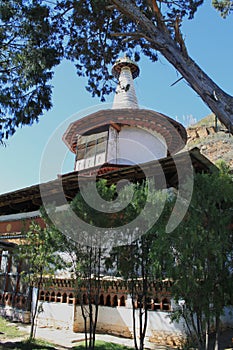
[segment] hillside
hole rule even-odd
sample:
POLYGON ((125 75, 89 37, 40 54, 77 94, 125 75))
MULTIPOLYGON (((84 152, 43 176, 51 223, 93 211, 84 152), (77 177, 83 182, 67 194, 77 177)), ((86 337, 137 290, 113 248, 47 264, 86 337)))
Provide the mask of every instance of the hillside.
POLYGON ((216 123, 215 116, 211 114, 201 120, 197 123, 187 128, 188 139, 187 144, 187 148, 190 149, 194 147, 198 147, 203 155, 210 159, 214 164, 217 160, 221 159, 225 160, 228 165, 233 169, 233 135, 229 133, 225 126, 219 122, 219 119, 216 123))

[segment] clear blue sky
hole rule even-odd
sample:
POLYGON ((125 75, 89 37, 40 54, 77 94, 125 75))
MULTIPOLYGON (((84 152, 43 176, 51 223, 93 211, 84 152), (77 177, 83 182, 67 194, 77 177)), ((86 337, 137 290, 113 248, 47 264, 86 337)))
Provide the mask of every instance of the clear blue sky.
MULTIPOLYGON (((7 147, 0 147, 1 165, 1 171, 0 194, 33 185, 39 183, 40 179, 39 175, 42 155, 48 141, 55 130, 59 130, 60 136, 65 131, 71 116, 77 113, 81 115, 80 111, 85 110, 93 106, 99 105, 99 109, 104 108, 97 99, 93 99, 85 89, 86 81, 76 76, 74 67, 69 63, 65 62, 57 68, 52 83, 54 87, 53 102, 53 108, 42 116, 38 124, 17 130, 15 135, 7 141, 7 147)), ((183 23, 183 31, 189 54, 210 77, 227 92, 233 96, 233 26, 232 15, 225 20, 206 2, 199 10, 194 20, 183 23)), ((140 70, 140 75, 135 81, 135 87, 140 105, 163 113, 183 123, 191 117, 198 120, 209 114, 211 111, 183 80, 173 87, 169 86, 179 78, 176 71, 161 55, 158 62, 150 63, 146 58, 139 62, 140 70)), ((74 166, 74 155, 69 152, 62 167, 58 171, 51 168, 45 181, 55 179, 58 173, 64 173, 72 171, 74 166)), ((55 158, 67 148, 60 139, 60 148, 53 153, 55 158)), ((112 102, 114 96, 110 96, 108 102, 112 102)))

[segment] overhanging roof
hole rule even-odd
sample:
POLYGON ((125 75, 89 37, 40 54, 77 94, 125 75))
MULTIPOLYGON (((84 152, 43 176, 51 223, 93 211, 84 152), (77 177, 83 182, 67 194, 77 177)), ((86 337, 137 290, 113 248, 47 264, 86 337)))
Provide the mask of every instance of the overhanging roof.
POLYGON ((127 108, 119 109, 101 110, 82 118, 70 124, 63 136, 63 140, 70 150, 75 153, 77 139, 77 135, 83 135, 92 132, 93 134, 93 130, 99 130, 107 125, 113 123, 121 125, 127 125, 133 127, 140 127, 154 131, 163 136, 166 141, 169 153, 173 154, 181 150, 184 146, 187 140, 187 136, 186 129, 179 123, 173 119, 158 112, 152 110, 127 108))
MULTIPOLYGON (((181 168, 187 160, 187 152, 181 152, 172 157, 168 157, 161 159, 158 161, 153 161, 139 165, 127 166, 95 176, 98 179, 106 179, 109 184, 116 183, 120 180, 127 179, 133 182, 139 181, 145 178, 144 170, 150 176, 155 176, 162 169, 165 176, 168 187, 178 187, 178 178, 177 167, 181 168)), ((0 215, 6 215, 25 212, 29 212, 37 210, 41 207, 42 203, 41 194, 41 188, 39 184, 0 195, 0 215)), ((67 201, 71 201, 75 196, 79 190, 79 185, 80 181, 87 182, 92 178, 93 180, 93 175, 89 175, 84 171, 77 172, 77 171, 61 175, 58 179, 41 184, 44 193, 46 193, 47 197, 58 205, 61 191, 61 185, 62 183, 64 195, 67 201)), ((188 152, 195 172, 210 172, 214 165, 205 157, 201 154, 198 148, 194 148, 188 152)))

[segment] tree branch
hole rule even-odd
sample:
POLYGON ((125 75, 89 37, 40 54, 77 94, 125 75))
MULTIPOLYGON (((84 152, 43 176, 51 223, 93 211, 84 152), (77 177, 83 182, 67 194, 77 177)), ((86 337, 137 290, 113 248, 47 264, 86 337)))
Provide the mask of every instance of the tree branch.
POLYGON ((141 36, 150 42, 156 43, 155 42, 155 37, 158 37, 158 43, 157 47, 154 46, 155 49, 161 50, 163 46, 167 45, 166 44, 166 40, 163 39, 163 35, 167 34, 169 37, 169 33, 164 31, 160 31, 158 27, 149 20, 146 15, 141 12, 138 7, 134 5, 131 1, 127 0, 122 1, 120 0, 111 0, 111 1, 116 7, 119 12, 125 15, 130 18, 136 23, 143 29, 143 32, 139 32, 143 35, 141 36))
POLYGON ((151 4, 155 15, 158 28, 163 30, 167 32, 167 28, 163 21, 163 16, 160 10, 156 1, 157 0, 151 0, 151 4))
POLYGON ((169 31, 160 30, 145 14, 141 12, 139 8, 129 0, 111 0, 111 3, 116 6, 117 10, 132 20, 140 28, 140 32, 143 33, 143 37, 150 42, 151 48, 160 52, 179 72, 190 85, 193 90, 197 92, 197 93, 208 106, 218 117, 221 122, 228 128, 231 133, 233 133, 233 97, 225 92, 199 67, 187 53, 184 46, 182 52, 183 38, 178 42, 170 35, 169 31), (213 96, 213 91, 215 91, 215 96, 218 96, 218 101, 213 96))
POLYGON ((111 33, 111 36, 117 36, 115 37, 126 36, 137 36, 144 37, 144 34, 139 32, 135 32, 123 33, 115 32, 117 33, 111 33))
POLYGON ((188 56, 187 49, 183 39, 183 37, 180 30, 180 26, 181 20, 179 16, 177 16, 175 21, 174 23, 175 37, 175 41, 179 44, 181 51, 187 59, 188 56))

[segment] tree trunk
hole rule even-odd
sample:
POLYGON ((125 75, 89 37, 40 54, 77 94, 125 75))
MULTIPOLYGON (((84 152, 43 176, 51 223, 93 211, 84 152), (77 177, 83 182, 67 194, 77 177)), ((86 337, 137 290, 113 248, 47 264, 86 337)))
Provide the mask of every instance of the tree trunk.
POLYGON ((140 345, 139 349, 142 350, 144 349, 144 343, 146 331, 147 328, 148 312, 146 305, 145 304, 144 312, 141 306, 139 311, 140 315, 140 319, 139 321, 140 325, 140 345))
POLYGON ((92 349, 93 347, 92 341, 93 331, 93 312, 91 302, 89 302, 89 349, 92 349))
POLYGON ((144 321, 142 333, 141 342, 141 349, 144 349, 144 344, 147 327, 148 319, 148 312, 147 305, 145 305, 144 314, 144 321))
MULTIPOLYGON (((117 8, 120 12, 131 18, 136 23, 139 29, 138 36, 145 38, 150 44, 152 48, 160 52, 177 70, 188 83, 191 87, 201 98, 218 118, 227 128, 233 134, 233 97, 225 92, 216 84, 212 80, 188 55, 186 50, 182 51, 179 45, 171 36, 166 26, 157 26, 140 11, 138 7, 128 0, 110 0, 117 8)), ((122 33, 122 36, 126 35, 130 35, 126 33, 122 33)))
POLYGON ((197 339, 198 345, 198 349, 201 350, 203 349, 202 337, 200 337, 200 335, 196 326, 195 318, 193 313, 190 309, 190 319, 192 327, 197 339))
POLYGON ((39 296, 40 284, 42 282, 39 282, 37 290, 36 299, 35 308, 34 312, 32 312, 31 328, 30 330, 29 341, 30 341, 35 338, 35 331, 34 333, 35 327, 35 323, 38 307, 39 296))
POLYGON ((93 350, 95 346, 96 327, 97 327, 98 315, 98 304, 96 304, 95 307, 95 314, 93 328, 93 350))
POLYGON ((134 343, 135 349, 138 350, 137 340, 136 327, 136 317, 135 312, 136 314, 136 309, 134 297, 134 293, 131 293, 132 301, 132 307, 133 311, 132 309, 133 315, 133 329, 134 343))
POLYGON ((87 318, 85 312, 84 305, 83 307, 83 303, 81 300, 81 308, 82 316, 84 321, 84 325, 85 341, 85 348, 88 349, 88 344, 87 329, 87 318))
POLYGON ((96 288, 95 295, 95 310, 93 328, 93 350, 95 346, 95 340, 96 330, 98 319, 99 303, 100 287, 101 289, 100 280, 101 262, 101 252, 102 254, 101 248, 98 248, 97 253, 97 260, 98 258, 97 267, 97 280, 95 280, 95 284, 97 284, 95 290, 96 288))
POLYGON ((206 323, 206 327, 205 342, 205 349, 208 350, 209 346, 209 334, 210 330, 209 323, 209 319, 206 323))
POLYGON ((91 301, 92 295, 91 296, 92 288, 92 280, 91 276, 92 272, 92 254, 93 250, 91 246, 90 249, 89 253, 88 272, 88 287, 87 291, 88 295, 89 315, 89 349, 92 349, 93 347, 92 341, 93 331, 93 310, 91 301))
POLYGON ((219 350, 219 344, 220 328, 220 317, 218 313, 216 316, 216 330, 215 339, 214 350, 219 350))
POLYGON ((233 97, 224 92, 217 84, 215 84, 209 76, 189 57, 184 57, 179 49, 175 43, 170 38, 166 40, 168 43, 163 50, 160 51, 164 56, 180 73, 189 84, 192 88, 202 99, 207 105, 210 109, 217 117, 227 128, 229 132, 233 133, 233 97))
POLYGON ((139 316, 139 349, 142 350, 143 350, 144 341, 142 333, 143 325, 143 313, 142 304, 142 300, 140 300, 139 316))

